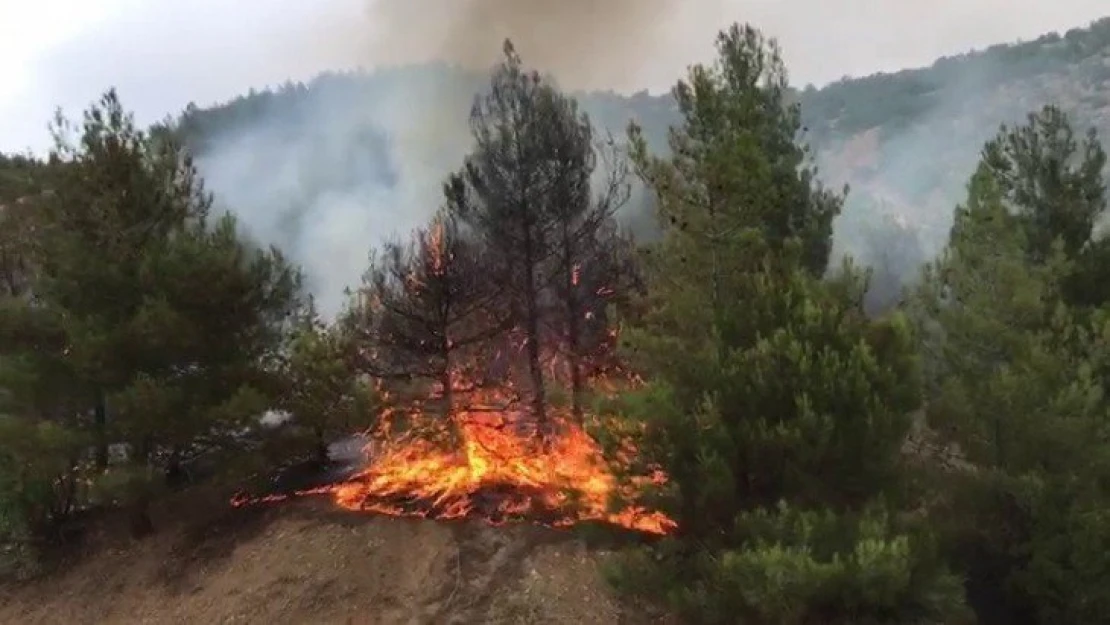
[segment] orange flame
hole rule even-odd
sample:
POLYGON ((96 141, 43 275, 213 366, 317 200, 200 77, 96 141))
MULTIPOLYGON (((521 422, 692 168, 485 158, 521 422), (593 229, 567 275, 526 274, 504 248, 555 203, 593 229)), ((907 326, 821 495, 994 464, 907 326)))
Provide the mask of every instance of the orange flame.
MULTIPOLYGON (((483 492, 509 492, 496 504, 496 516, 507 518, 519 516, 552 516, 551 525, 565 526, 584 521, 601 521, 649 533, 664 534, 673 529, 673 522, 662 514, 637 509, 609 512, 609 500, 618 485, 605 464, 599 446, 580 426, 561 419, 559 433, 541 448, 529 434, 520 432, 512 419, 501 413, 464 412, 454 419, 461 443, 456 451, 444 450, 422 439, 386 448, 370 467, 332 490, 338 505, 349 510, 367 510, 389 514, 406 514, 402 506, 382 501, 418 499, 429 503, 437 518, 457 518, 474 515, 491 516, 491 510, 476 510, 483 492)), ((651 477, 661 482, 661 473, 651 477)))
MULTIPOLYGON (((626 495, 597 443, 567 411, 548 406, 552 433, 541 442, 528 426, 536 425, 527 410, 521 409, 510 376, 498 385, 482 386, 467 378, 463 371, 483 369, 453 363, 449 394, 441 386, 412 402, 395 402, 395 408, 384 412, 366 450, 369 466, 342 482, 299 494, 329 494, 339 507, 349 510, 401 516, 419 516, 442 519, 476 517, 495 523, 520 518, 562 527, 585 521, 598 521, 652 534, 669 534, 676 524, 663 513, 633 507, 614 512, 609 505, 615 495, 626 495), (405 434, 395 434, 392 427, 395 416, 407 419, 405 434), (437 414, 424 407, 437 402, 443 405, 437 414)), ((424 259, 425 274, 440 275, 453 260, 445 248, 445 224, 438 219, 416 242, 424 259)), ((552 382, 568 378, 578 381, 584 362, 571 363, 562 349, 547 349, 543 364, 552 382)), ((514 361, 513 350, 523 352, 527 343, 519 331, 509 333, 508 344, 494 346, 493 362, 514 361)), ((666 477, 660 470, 632 481, 630 487, 665 483, 666 477)), ((425 287, 416 266, 404 279, 406 289, 416 292, 425 287)), ((235 497, 233 506, 282 500, 280 495, 256 499, 235 497)), ((580 287, 582 267, 574 265, 571 277, 573 287, 580 287)), ((594 387, 620 385, 614 379, 593 379, 594 387)), ((612 347, 618 330, 608 329, 608 343, 601 351, 612 347)), ((609 287, 599 287, 596 295, 605 298, 613 292, 609 287)), ((634 375, 621 375, 622 381, 640 383, 634 375)), ((622 447, 622 455, 635 452, 627 442, 622 447)), ((450 346, 452 337, 443 337, 450 346)))
MULTIPOLYGON (((405 412, 408 417, 424 425, 398 437, 387 434, 393 412, 385 415, 382 426, 366 450, 372 464, 343 482, 299 494, 328 494, 343 509, 397 516, 413 516, 443 519, 478 517, 495 524, 514 519, 528 519, 556 527, 565 527, 586 521, 602 522, 646 533, 664 535, 675 530, 675 523, 664 514, 635 507, 613 512, 609 500, 620 488, 604 459, 600 446, 582 427, 560 414, 555 415, 557 433, 541 446, 524 425, 529 422, 523 411, 512 408, 482 408, 513 403, 505 389, 482 389, 474 392, 468 408, 458 411, 451 420, 424 414, 418 401, 405 412), (454 428, 455 444, 442 444, 449 428, 454 428), (438 431, 439 436, 428 436, 428 427, 438 431)), ((233 505, 281 500, 280 495, 259 499, 237 498, 233 505)), ((667 478, 659 471, 636 482, 664 483, 667 478)), ((460 382, 455 385, 461 391, 474 389, 460 382)))

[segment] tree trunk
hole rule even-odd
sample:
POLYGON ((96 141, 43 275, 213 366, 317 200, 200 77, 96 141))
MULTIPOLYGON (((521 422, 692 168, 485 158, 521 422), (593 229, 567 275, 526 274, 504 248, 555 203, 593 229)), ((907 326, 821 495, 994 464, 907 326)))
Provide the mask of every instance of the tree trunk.
POLYGON ((545 383, 542 366, 539 339, 539 316, 536 294, 530 293, 527 298, 527 317, 526 321, 527 349, 527 356, 533 393, 532 400, 532 411, 537 423, 538 436, 546 437, 550 432, 546 409, 545 383))
POLYGON ((584 412, 583 405, 584 384, 582 379, 581 350, 582 339, 581 321, 583 313, 577 291, 578 286, 572 252, 572 245, 569 234, 564 226, 563 232, 564 264, 564 277, 566 293, 567 335, 567 355, 570 373, 572 392, 572 414, 576 423, 582 425, 584 412))
POLYGON ((321 467, 325 467, 331 462, 329 446, 325 438, 325 434, 322 428, 315 428, 314 432, 316 439, 315 448, 316 446, 315 458, 321 467))
POLYGON ((451 372, 449 354, 447 346, 447 341, 445 341, 443 358, 444 365, 440 372, 440 383, 443 388, 442 394, 443 410, 443 417, 445 420, 452 445, 457 445, 461 444, 461 438, 460 425, 455 419, 455 397, 452 386, 451 372))
POLYGON ((584 422, 584 408, 583 404, 584 388, 584 384, 579 355, 573 352, 570 358, 572 394, 572 414, 576 422, 581 426, 584 422))
POLYGON ((526 352, 532 389, 532 412, 536 421, 538 437, 546 439, 551 430, 546 411, 545 385, 541 360, 539 333, 539 316, 538 295, 536 288, 535 270, 530 238, 526 238, 526 251, 525 298, 526 308, 525 329, 527 344, 526 352))
POLYGON ((149 495, 145 494, 141 494, 136 499, 131 508, 129 516, 129 522, 131 534, 133 538, 142 538, 153 533, 155 529, 154 525, 149 513, 150 499, 149 495))
POLYGON ((179 449, 174 448, 171 453, 164 472, 164 481, 168 489, 177 489, 185 487, 191 481, 181 461, 179 449))
POLYGON ((53 516, 55 520, 62 521, 68 518, 73 510, 77 495, 77 477, 73 468, 77 466, 77 462, 71 459, 68 469, 59 477, 56 488, 57 488, 54 504, 53 516))
POLYGON ((95 466, 98 471, 103 471, 107 469, 109 461, 106 421, 106 401, 102 390, 97 390, 96 401, 94 408, 94 430, 95 452, 95 466))
POLYGON ((440 382, 443 388, 442 394, 444 409, 444 416, 449 420, 453 418, 454 414, 454 395, 452 386, 451 373, 449 363, 445 356, 445 365, 441 373, 440 382))

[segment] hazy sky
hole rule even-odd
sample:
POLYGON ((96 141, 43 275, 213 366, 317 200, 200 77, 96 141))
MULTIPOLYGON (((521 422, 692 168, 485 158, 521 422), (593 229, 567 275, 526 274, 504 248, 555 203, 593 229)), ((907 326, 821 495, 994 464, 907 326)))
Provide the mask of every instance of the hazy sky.
MULTIPOLYGON (((436 56, 443 27, 435 21, 451 19, 451 0, 438 0, 444 10, 395 11, 405 0, 0 0, 0 150, 39 149, 46 143, 45 125, 56 105, 75 115, 110 84, 118 87, 126 104, 146 122, 180 109, 191 100, 203 105, 289 78, 306 78, 321 70, 404 60, 422 60, 436 56), (402 23, 383 23, 382 14, 402 23)), ((665 89, 689 63, 707 58, 715 31, 732 21, 750 21, 781 40, 794 83, 823 83, 840 77, 928 64, 938 56, 1083 25, 1110 12, 1107 0, 934 0, 925 3, 902 0, 675 0, 671 6, 681 6, 672 19, 654 20, 657 28, 622 46, 623 56, 586 75, 561 78, 567 86, 665 89)), ((528 38, 536 33, 489 32, 491 60, 499 51, 499 40, 510 35, 528 62, 528 38)), ((587 54, 609 49, 605 40, 572 42, 587 54)), ((433 6, 437 0, 411 1, 412 5, 433 6)), ((594 38, 605 28, 590 28, 594 38)))

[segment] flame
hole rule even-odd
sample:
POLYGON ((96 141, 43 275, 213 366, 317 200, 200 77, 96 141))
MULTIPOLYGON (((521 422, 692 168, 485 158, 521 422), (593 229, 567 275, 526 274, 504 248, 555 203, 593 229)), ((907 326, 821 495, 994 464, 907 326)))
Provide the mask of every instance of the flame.
MULTIPOLYGON (((507 519, 515 517, 547 518, 552 526, 566 526, 583 521, 601 521, 648 533, 666 534, 674 525, 665 515, 634 508, 612 513, 608 504, 618 484, 606 465, 598 444, 577 424, 558 416, 557 434, 540 446, 518 414, 509 412, 461 411, 452 421, 458 432, 459 446, 445 449, 425 439, 410 439, 403 444, 388 446, 367 469, 332 490, 338 506, 351 510, 367 510, 388 514, 408 514, 403 505, 385 502, 410 499, 424 502, 432 512, 414 514, 444 518, 475 516, 507 519), (483 493, 502 493, 491 509, 481 507, 483 493)), ((660 483, 664 478, 660 472, 648 478, 660 483)))
MULTIPOLYGON (((404 402, 391 396, 365 451, 368 466, 343 482, 299 493, 329 495, 341 509, 390 515, 451 519, 466 517, 482 518, 494 524, 520 519, 562 527, 585 521, 603 522, 651 534, 669 534, 676 524, 664 514, 632 506, 615 512, 609 504, 615 495, 628 495, 613 474, 598 444, 568 410, 547 405, 549 425, 538 437, 534 419, 512 384, 512 375, 504 375, 495 383, 478 383, 483 360, 500 364, 521 359, 527 342, 518 329, 507 334, 506 343, 492 350, 492 358, 469 352, 471 367, 452 360, 446 388, 438 382, 426 384, 428 391, 404 402), (393 427, 398 420, 404 420, 404 428, 393 427)), ((442 276, 454 259, 446 246, 448 235, 443 218, 436 218, 428 230, 420 233, 415 243, 420 260, 402 279, 406 291, 417 295, 433 277, 442 276)), ((565 350, 547 348, 543 364, 551 384, 561 386, 585 373, 582 357, 572 365, 565 350)), ((605 376, 591 365, 590 386, 613 390, 623 383, 640 384, 634 375, 605 376)), ((615 344, 617 329, 609 328, 592 365, 598 365, 615 344)), ((660 470, 625 483, 632 489, 648 483, 663 484, 667 478, 660 470)), ((261 498, 235 497, 233 506, 279 501, 284 497, 273 495, 261 498)), ((582 267, 575 264, 569 277, 573 287, 581 287, 582 267)), ((604 286, 596 289, 596 296, 604 300, 614 291, 604 286)), ((627 442, 621 447, 625 459, 636 451, 627 442)), ((445 330, 444 343, 451 347, 453 337, 445 330)), ((389 395, 379 383, 379 392, 389 395)), ((592 320, 592 311, 583 315, 592 320)))
MULTIPOLYGON (((479 389, 456 376, 453 392, 472 394, 467 406, 448 418, 424 412, 425 400, 414 401, 404 410, 387 410, 365 451, 371 464, 345 481, 297 494, 328 494, 338 507, 352 511, 387 515, 442 519, 481 518, 495 525, 514 520, 529 520, 558 528, 589 521, 606 523, 649 534, 664 535, 675 530, 675 522, 661 513, 634 507, 612 512, 609 503, 620 487, 605 460, 599 445, 581 426, 556 410, 554 434, 541 443, 532 430, 527 413, 505 387, 479 389), (411 429, 400 435, 390 433, 395 417, 407 416, 411 429)), ((252 499, 240 496, 232 501, 235 506, 280 501, 285 497, 274 495, 252 499)), ((666 477, 660 470, 636 480, 633 485, 666 482, 666 477)))

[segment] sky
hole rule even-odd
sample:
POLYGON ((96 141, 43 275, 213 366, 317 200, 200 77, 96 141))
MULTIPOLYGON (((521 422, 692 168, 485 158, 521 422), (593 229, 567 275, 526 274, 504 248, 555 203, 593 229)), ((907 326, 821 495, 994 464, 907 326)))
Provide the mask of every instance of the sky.
MULTIPOLYGON (((451 10, 475 0, 371 0, 95 0, 0 0, 0 151, 42 150, 48 143, 46 124, 57 106, 73 117, 108 87, 116 85, 124 102, 145 123, 181 110, 190 100, 203 105, 235 97, 248 89, 308 78, 322 70, 424 61, 441 55, 446 20, 458 19, 451 10), (421 10, 395 10, 405 1, 421 10)), ((653 18, 651 31, 622 44, 620 55, 607 63, 567 66, 594 70, 568 70, 573 76, 558 75, 563 86, 661 91, 669 87, 690 63, 710 58, 715 31, 734 21, 749 21, 779 40, 794 84, 820 84, 842 77, 927 65, 938 57, 1082 25, 1110 13, 1108 0, 940 0, 921 2, 896 0, 659 0, 654 4, 681 8, 663 19, 653 18)), ((603 34, 626 23, 617 16, 609 27, 585 29, 593 40, 572 42, 585 54, 602 54, 611 49, 603 34)), ((496 32, 492 26, 480 34, 489 39, 490 61, 495 60, 501 38, 513 37, 527 62, 530 32, 496 32)), ((544 22, 540 15, 529 26, 544 22)))

